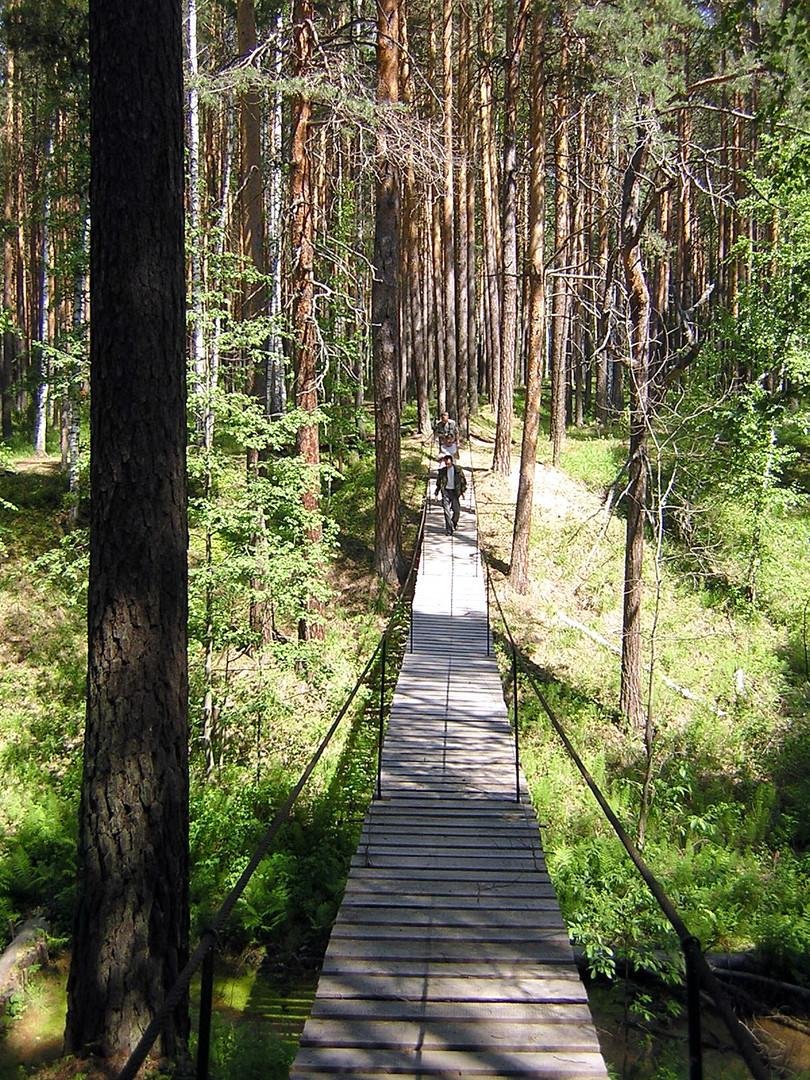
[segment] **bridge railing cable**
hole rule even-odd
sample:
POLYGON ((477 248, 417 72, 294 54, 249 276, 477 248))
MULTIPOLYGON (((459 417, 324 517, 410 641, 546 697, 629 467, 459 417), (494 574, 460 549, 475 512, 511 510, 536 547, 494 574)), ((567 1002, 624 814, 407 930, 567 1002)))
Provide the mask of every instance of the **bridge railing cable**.
POLYGON ((219 937, 252 876, 266 855, 346 714, 380 658, 380 723, 376 791, 380 795, 380 776, 387 647, 388 638, 399 629, 403 613, 413 620, 412 604, 414 584, 423 540, 427 509, 427 493, 424 499, 410 567, 385 629, 353 687, 295 785, 277 811, 236 883, 222 902, 166 997, 118 1074, 116 1080, 134 1080, 160 1034, 168 1018, 181 1003, 196 972, 201 969, 201 981, 196 1070, 196 1080, 207 1080, 208 1076, 213 992, 213 957, 219 937))
POLYGON ((517 689, 517 666, 519 662, 530 687, 539 701, 553 728, 649 890, 678 937, 685 963, 690 1080, 703 1080, 700 996, 701 987, 712 998, 740 1055, 755 1080, 769 1080, 771 1072, 748 1028, 738 1019, 724 990, 705 958, 700 941, 692 934, 663 887, 652 872, 583 762, 559 719, 551 707, 528 666, 524 663, 515 643, 493 581, 488 562, 484 557, 487 585, 487 634, 490 641, 489 594, 493 595, 510 648, 515 717, 516 761, 518 756, 517 689))

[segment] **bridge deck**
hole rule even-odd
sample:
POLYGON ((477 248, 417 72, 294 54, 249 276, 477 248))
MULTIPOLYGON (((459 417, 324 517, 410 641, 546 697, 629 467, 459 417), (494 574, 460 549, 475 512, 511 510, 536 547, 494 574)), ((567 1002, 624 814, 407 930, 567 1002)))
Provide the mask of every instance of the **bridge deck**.
POLYGON ((537 823, 521 773, 516 773, 513 739, 495 660, 487 655, 486 593, 476 544, 474 508, 465 509, 456 535, 446 538, 441 510, 435 505, 429 515, 414 602, 413 651, 405 655, 394 698, 383 752, 382 795, 370 808, 325 959, 314 1004, 290 1076, 292 1080, 342 1074, 360 1080, 384 1077, 540 1077, 572 1080, 607 1076, 582 985, 544 860, 537 823))

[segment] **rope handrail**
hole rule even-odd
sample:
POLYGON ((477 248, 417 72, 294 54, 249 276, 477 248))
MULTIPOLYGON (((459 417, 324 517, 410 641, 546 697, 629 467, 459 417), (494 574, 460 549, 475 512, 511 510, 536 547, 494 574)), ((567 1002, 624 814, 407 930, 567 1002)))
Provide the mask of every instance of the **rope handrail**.
POLYGON ((361 674, 292 790, 275 814, 244 870, 218 909, 168 993, 117 1076, 117 1080, 134 1080, 160 1033, 166 1020, 180 1003, 194 975, 215 947, 219 935, 250 880, 288 816, 332 738, 370 672, 407 601, 407 596, 419 559, 427 514, 427 495, 425 495, 409 570, 390 615, 387 624, 361 674))
MULTIPOLYGON (((660 883, 650 869, 585 765, 539 686, 531 670, 522 662, 523 672, 566 751, 583 778, 656 902, 676 933, 687 963, 694 964, 698 977, 712 997, 742 1058, 755 1080, 769 1080, 770 1071, 764 1062, 751 1033, 738 1019, 721 984, 714 974, 704 956, 700 942, 691 932, 660 883)), ((495 597, 497 607, 512 650, 513 660, 519 656, 518 651, 494 584, 488 562, 484 556, 488 585, 495 597)))

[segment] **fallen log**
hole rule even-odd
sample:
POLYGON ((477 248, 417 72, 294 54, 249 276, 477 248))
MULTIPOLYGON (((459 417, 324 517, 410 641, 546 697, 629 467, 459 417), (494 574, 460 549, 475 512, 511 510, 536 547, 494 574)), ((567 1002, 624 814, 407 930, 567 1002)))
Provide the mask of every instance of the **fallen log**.
POLYGON ((0 957, 0 1013, 2 1013, 11 997, 25 985, 26 974, 31 967, 48 963, 48 954, 46 938, 47 925, 41 917, 32 917, 24 922, 9 945, 0 957))

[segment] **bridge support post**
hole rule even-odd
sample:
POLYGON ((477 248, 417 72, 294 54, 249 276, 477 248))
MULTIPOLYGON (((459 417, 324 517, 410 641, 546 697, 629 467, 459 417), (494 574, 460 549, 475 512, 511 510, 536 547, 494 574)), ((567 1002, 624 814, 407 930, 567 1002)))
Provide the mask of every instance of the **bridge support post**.
POLYGON ((489 570, 487 566, 486 581, 486 655, 490 657, 491 651, 490 611, 490 579, 489 570))
POLYGON ((385 679, 386 675, 387 641, 387 634, 383 637, 381 649, 380 688, 378 722, 378 741, 376 798, 381 799, 381 781, 382 759, 384 732, 385 679))
POLYGON ((196 1080, 208 1080, 211 1033, 214 966, 214 949, 213 944, 203 958, 201 972, 198 1037, 196 1072, 196 1080))
POLYGON ((515 649, 513 644, 512 651, 512 673, 513 695, 514 731, 515 759, 515 801, 520 803, 520 771, 519 748, 519 721, 518 688, 517 658, 515 649))
POLYGON ((701 950, 700 942, 692 935, 681 940, 681 945, 685 962, 689 1063, 689 1080, 703 1080, 702 1044, 700 993, 700 977, 698 960, 701 950))

